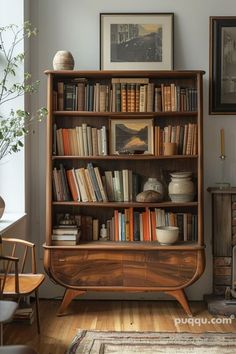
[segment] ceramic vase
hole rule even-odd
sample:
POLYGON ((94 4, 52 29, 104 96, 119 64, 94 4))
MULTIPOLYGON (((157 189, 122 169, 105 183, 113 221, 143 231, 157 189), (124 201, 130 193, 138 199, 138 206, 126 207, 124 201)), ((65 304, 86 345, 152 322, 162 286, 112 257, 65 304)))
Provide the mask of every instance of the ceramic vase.
POLYGON ((0 220, 4 212, 5 208, 5 203, 2 197, 0 195, 0 220))
POLYGON ((171 177, 171 181, 168 187, 168 190, 170 198, 172 202, 189 202, 193 201, 194 197, 194 184, 191 179, 192 173, 190 172, 173 172, 175 173, 170 173, 171 177))
POLYGON ((161 195, 161 200, 163 200, 164 196, 164 189, 163 185, 157 178, 153 177, 149 177, 147 181, 144 184, 143 191, 153 190, 157 192, 161 195))
POLYGON ((69 51, 59 50, 55 55, 53 59, 53 66, 54 70, 73 70, 74 68, 74 59, 72 55, 69 51))

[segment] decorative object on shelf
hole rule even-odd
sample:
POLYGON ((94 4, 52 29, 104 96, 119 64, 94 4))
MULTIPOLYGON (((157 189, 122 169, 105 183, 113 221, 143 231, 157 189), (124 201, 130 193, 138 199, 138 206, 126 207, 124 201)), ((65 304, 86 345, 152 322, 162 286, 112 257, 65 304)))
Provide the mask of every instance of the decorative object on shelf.
POLYGON ((172 202, 189 202, 193 201, 194 197, 194 184, 191 179, 192 173, 193 172, 186 172, 182 171, 184 172, 176 172, 170 173, 171 177, 171 181, 169 184, 168 189, 170 198, 172 202))
POLYGON ((75 218, 74 220, 73 216, 68 213, 67 212, 64 216, 64 218, 62 218, 59 222, 60 225, 76 225, 75 218))
POLYGON ((0 220, 4 212, 5 208, 5 203, 2 197, 0 195, 0 220))
POLYGON ((73 70, 74 68, 74 59, 70 51, 60 50, 55 55, 53 59, 53 66, 54 70, 73 70))
POLYGON ((210 99, 209 106, 209 114, 236 114, 236 76, 235 72, 236 68, 236 16, 218 16, 216 17, 210 17, 210 63, 209 98, 210 99))
POLYGON ((147 181, 145 182, 143 187, 143 191, 149 191, 149 190, 158 192, 160 195, 161 200, 163 200, 164 194, 164 187, 162 183, 155 177, 149 177, 147 181))
POLYGON ((162 194, 157 191, 153 190, 147 190, 142 192, 138 194, 137 193, 136 200, 138 202, 153 202, 153 203, 162 201, 163 197, 163 194, 162 194))
POLYGON ((160 244, 165 245, 169 245, 175 243, 178 239, 179 232, 179 228, 174 226, 160 226, 156 228, 156 232, 157 240, 160 244))
POLYGON ((107 230, 105 224, 102 224, 100 231, 100 239, 105 240, 107 240, 107 230))
POLYGON ((225 167, 226 163, 225 146, 225 135, 224 128, 221 128, 220 131, 220 157, 219 155, 220 163, 220 181, 216 182, 217 187, 221 189, 225 189, 230 188, 230 183, 225 181, 225 167))
POLYGON ((169 13, 100 13, 100 69, 107 70, 168 70, 173 69, 173 35, 174 13, 169 13))
POLYGON ((177 153, 177 143, 171 142, 164 142, 163 145, 164 148, 163 155, 167 156, 174 155, 177 153))
POLYGON ((126 155, 129 151, 132 154, 137 153, 138 150, 140 154, 142 150, 144 154, 154 154, 153 143, 153 119, 110 119, 110 155, 115 154, 120 154, 120 151, 125 151, 126 155))

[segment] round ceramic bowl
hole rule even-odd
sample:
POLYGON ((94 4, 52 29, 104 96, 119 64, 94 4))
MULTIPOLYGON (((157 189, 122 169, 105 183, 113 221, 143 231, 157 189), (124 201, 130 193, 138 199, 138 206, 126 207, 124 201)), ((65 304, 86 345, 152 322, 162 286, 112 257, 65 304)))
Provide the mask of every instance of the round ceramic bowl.
POLYGON ((178 240, 179 232, 179 228, 174 226, 161 226, 156 228, 156 232, 157 240, 160 244, 165 245, 170 245, 174 243, 178 240))

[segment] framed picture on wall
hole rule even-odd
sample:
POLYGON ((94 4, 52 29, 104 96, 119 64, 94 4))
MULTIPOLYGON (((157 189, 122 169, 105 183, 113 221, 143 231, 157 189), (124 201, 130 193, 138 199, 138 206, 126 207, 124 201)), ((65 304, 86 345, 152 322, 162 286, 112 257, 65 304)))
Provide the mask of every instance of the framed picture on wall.
POLYGON ((209 114, 236 114, 236 17, 210 17, 210 66, 209 89, 209 114))
POLYGON ((174 13, 133 13, 100 13, 100 69, 105 70, 169 70, 173 69, 173 35, 174 13))
POLYGON ((110 119, 110 133, 109 135, 110 139, 110 154, 153 154, 153 119, 148 118, 146 119, 110 119))

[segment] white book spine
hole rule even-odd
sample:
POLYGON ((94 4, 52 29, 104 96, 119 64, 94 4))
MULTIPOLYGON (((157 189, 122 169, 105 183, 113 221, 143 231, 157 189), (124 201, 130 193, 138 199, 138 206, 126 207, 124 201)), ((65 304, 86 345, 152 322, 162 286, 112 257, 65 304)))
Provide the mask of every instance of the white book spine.
POLYGON ((78 128, 79 138, 80 154, 81 156, 85 156, 84 152, 84 148, 83 137, 82 126, 79 126, 78 128))
POLYGON ((87 132, 87 123, 82 123, 82 128, 83 142, 84 152, 84 156, 88 156, 88 147, 87 132))
POLYGON ((107 136, 106 127, 104 126, 102 126, 101 131, 101 154, 103 155, 107 155, 107 136))

